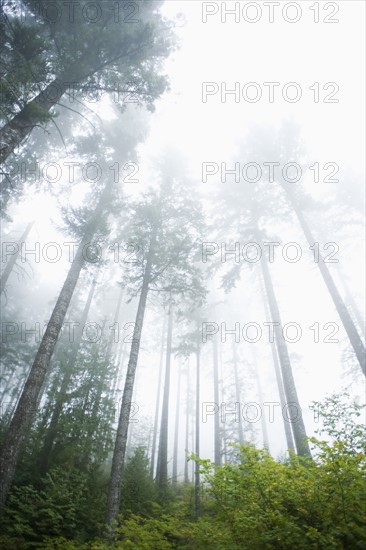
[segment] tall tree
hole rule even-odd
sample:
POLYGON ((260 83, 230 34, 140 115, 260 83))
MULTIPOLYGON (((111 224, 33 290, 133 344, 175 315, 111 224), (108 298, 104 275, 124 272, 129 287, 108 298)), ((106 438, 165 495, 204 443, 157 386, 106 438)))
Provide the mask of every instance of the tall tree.
POLYGON ((173 483, 177 483, 178 479, 178 448, 179 436, 180 418, 181 386, 182 364, 180 360, 178 367, 178 374, 177 391, 176 398, 175 421, 174 431, 173 464, 173 468, 172 475, 173 483))
POLYGON ((12 482, 21 451, 34 418, 40 399, 41 393, 58 337, 60 332, 75 288, 82 269, 86 263, 84 248, 92 243, 95 235, 99 228, 104 222, 103 218, 111 198, 111 182, 105 186, 95 210, 85 226, 84 233, 48 323, 18 404, 7 433, 0 457, 1 490, 0 505, 0 514, 3 510, 7 495, 12 482))
MULTIPOLYGON (((281 409, 283 411, 286 405, 286 401, 279 361, 277 347, 277 340, 270 343, 272 357, 275 373, 277 386, 279 394, 281 409)), ((295 449, 292 432, 291 425, 283 416, 283 421, 286 440, 288 450, 295 452, 295 449)), ((261 293, 267 318, 270 318, 270 312, 268 303, 268 299, 264 285, 262 275, 258 278, 260 279, 261 293)))
POLYGON ((137 244, 137 261, 126 275, 127 284, 133 296, 139 295, 139 301, 124 389, 112 465, 108 494, 106 521, 108 526, 112 526, 118 515, 120 502, 120 486, 122 477, 132 397, 147 297, 150 291, 163 298, 172 296, 176 297, 184 293, 200 299, 205 293, 201 283, 201 275, 194 261, 196 253, 195 244, 201 224, 201 210, 189 182, 179 170, 178 163, 175 167, 174 159, 169 159, 160 169, 162 176, 162 184, 159 192, 149 191, 142 198, 131 205, 130 222, 124 230, 126 242, 137 244), (146 258, 143 254, 147 250, 146 258))
MULTIPOLYGON (((72 1, 67 5, 61 0, 56 0, 53 5, 58 15, 56 19, 49 14, 47 0, 23 0, 19 9, 3 11, 7 40, 3 44, 8 59, 27 64, 26 82, 22 82, 10 62, 3 77, 3 87, 6 93, 6 111, 3 115, 6 121, 0 132, 0 163, 4 162, 29 134, 36 125, 44 124, 52 118, 51 109, 60 103, 61 98, 69 91, 68 102, 73 103, 85 88, 90 96, 96 98, 103 91, 124 94, 126 102, 138 100, 147 104, 152 110, 154 101, 166 88, 166 79, 160 75, 161 60, 167 56, 172 46, 172 37, 167 23, 156 9, 161 3, 153 3, 140 0, 132 4, 126 0, 120 0, 109 6, 101 0, 94 3, 98 17, 89 16, 88 1, 72 1), (19 39, 19 33, 28 33, 28 45, 19 39), (128 19, 132 5, 136 13, 128 19), (34 51, 27 49, 31 44, 34 51), (31 54, 32 59, 24 59, 31 54)), ((73 107, 60 104, 69 110, 73 107)))
POLYGON ((170 299, 168 313, 168 323, 167 338, 166 353, 165 374, 162 406, 159 443, 159 451, 158 462, 157 479, 159 490, 161 496, 165 495, 167 487, 168 477, 168 431, 169 409, 170 384, 171 372, 172 346, 173 322, 173 314, 171 301, 170 299))
POLYGON ((162 328, 161 344, 159 365, 159 369, 157 389, 156 397, 155 410, 153 430, 152 441, 152 448, 151 455, 150 468, 151 476, 154 477, 155 471, 155 464, 156 446, 158 430, 158 426, 160 406, 160 402, 161 386, 163 366, 164 352, 165 341, 166 321, 166 316, 164 315, 163 327, 162 328))
POLYGON ((263 279, 268 299, 272 322, 274 323, 274 331, 282 374, 282 376, 289 413, 289 419, 291 423, 298 455, 311 456, 309 445, 307 441, 307 436, 305 426, 303 420, 290 360, 287 345, 283 337, 281 319, 280 313, 266 257, 261 257, 261 264, 263 279))
MULTIPOLYGON (((220 405, 219 390, 219 368, 218 349, 217 342, 214 337, 212 342, 213 346, 213 374, 214 396, 214 402, 217 407, 221 406, 220 405)), ((215 413, 214 418, 214 460, 217 467, 221 466, 221 443, 220 420, 219 415, 215 413)))

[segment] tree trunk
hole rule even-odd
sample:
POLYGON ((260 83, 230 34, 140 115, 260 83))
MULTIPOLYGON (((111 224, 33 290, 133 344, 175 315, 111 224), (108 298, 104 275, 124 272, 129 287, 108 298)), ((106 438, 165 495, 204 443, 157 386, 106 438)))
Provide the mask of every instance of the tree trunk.
POLYGON ((73 344, 63 377, 58 395, 53 410, 50 423, 46 435, 42 451, 40 457, 40 474, 44 476, 47 471, 49 460, 57 430, 59 420, 66 397, 67 391, 70 384, 73 373, 73 369, 77 357, 81 342, 83 327, 85 326, 94 294, 96 285, 96 280, 94 279, 91 285, 80 322, 79 330, 73 344))
MULTIPOLYGON (((276 342, 270 343, 272 355, 276 378, 279 394, 281 409, 282 410, 284 409, 286 402, 283 384, 278 357, 278 354, 276 346, 276 342)), ((283 418, 283 422, 287 446, 287 450, 295 452, 295 446, 292 433, 291 424, 283 418)))
MULTIPOLYGON (((117 302, 117 304, 113 321, 113 328, 118 322, 119 317, 120 313, 120 310, 124 293, 124 288, 121 286, 117 302)), ((114 342, 114 331, 111 331, 108 342, 106 353, 106 359, 109 361, 111 358, 112 354, 112 350, 114 342)))
POLYGON ((150 469, 151 477, 154 478, 155 468, 155 461, 156 447, 158 427, 159 415, 160 404, 161 384, 163 366, 165 337, 166 323, 166 318, 164 314, 163 328, 162 329, 161 344, 159 366, 157 393, 155 408, 155 412, 154 421, 152 443, 151 460, 151 464, 150 469))
POLYGON ((214 395, 214 403, 219 409, 214 415, 214 462, 217 467, 221 466, 221 445, 220 422, 220 416, 219 411, 220 409, 219 386, 219 377, 218 370, 219 372, 218 351, 217 342, 215 338, 213 338, 213 373, 214 395))
MULTIPOLYGON (((97 384, 97 391, 94 400, 90 417, 91 419, 87 433, 86 439, 91 440, 97 429, 97 424, 102 397, 105 386, 104 380, 100 379, 97 384)), ((114 341, 114 331, 111 330, 108 341, 107 348, 105 354, 105 359, 108 369, 110 368, 113 361, 112 356, 112 352, 114 341)), ((117 324, 124 292, 124 290, 121 285, 113 322, 113 327, 117 324)), ((87 465, 89 458, 88 448, 86 450, 83 460, 83 464, 87 465)), ((109 390, 113 396, 113 388, 109 390)), ((105 376, 108 376, 107 371, 105 376)))
MULTIPOLYGON (((189 357, 187 363, 187 375, 186 398, 186 412, 185 435, 185 449, 186 455, 188 454, 189 444, 189 428, 190 410, 189 393, 190 385, 189 387, 190 373, 190 368, 189 357)), ((184 483, 187 484, 189 483, 189 479, 188 462, 187 456, 186 456, 184 468, 184 483)))
POLYGON ((346 278, 342 270, 339 266, 339 264, 336 264, 336 268, 338 272, 341 282, 344 288, 346 301, 350 307, 358 324, 359 328, 364 339, 366 338, 365 326, 365 322, 362 314, 355 301, 346 281, 346 278))
MULTIPOLYGON (((318 266, 326 286, 330 294, 337 311, 347 334, 363 373, 366 377, 366 357, 365 348, 354 323, 340 294, 327 267, 321 254, 319 254, 318 266)), ((304 217, 300 209, 293 198, 291 193, 287 193, 299 221, 301 227, 308 242, 309 246, 313 246, 315 242, 316 242, 304 217)))
POLYGON ((34 223, 34 221, 28 224, 24 232, 19 240, 17 244, 18 248, 15 254, 13 254, 1 275, 0 282, 0 293, 2 293, 5 288, 8 279, 15 265, 20 253, 21 249, 21 244, 25 242, 29 234, 34 223))
MULTIPOLYGON (((235 388, 236 400, 239 404, 239 409, 241 412, 241 400, 240 383, 238 373, 238 364, 236 344, 233 340, 233 356, 234 376, 235 388)), ((244 437, 242 419, 242 414, 239 413, 238 430, 238 436, 239 444, 242 445, 244 444, 244 437)))
POLYGON ((283 337, 281 320, 278 306, 268 266, 266 257, 262 257, 261 261, 262 273, 270 308, 272 320, 275 323, 274 330, 281 368, 285 392, 289 413, 289 418, 292 426, 297 452, 298 455, 311 456, 310 449, 307 440, 307 436, 300 408, 290 360, 286 343, 283 337), (294 409, 294 404, 296 408, 296 412, 294 409))
MULTIPOLYGON (((200 454, 200 417, 201 413, 200 400, 200 355, 199 342, 197 343, 196 360, 196 406, 195 437, 195 453, 198 458, 200 454)), ((200 515, 201 509, 200 480, 199 465, 197 461, 195 464, 195 516, 197 519, 200 515)))
POLYGON ((181 379, 181 371, 182 367, 181 362, 179 362, 178 373, 177 395, 176 400, 175 420, 174 439, 173 462, 173 466, 172 477, 173 483, 177 483, 178 465, 178 440, 179 432, 180 410, 180 401, 181 379))
POLYGON ((123 470, 127 439, 128 429, 136 370, 138 358, 147 298, 151 274, 153 256, 157 234, 157 228, 154 227, 150 243, 148 256, 145 268, 142 287, 136 316, 136 320, 133 335, 123 394, 114 450, 113 455, 111 473, 108 491, 106 521, 108 528, 113 530, 112 523, 116 521, 119 512, 121 493, 120 488, 123 470))
MULTIPOLYGON (((270 342, 272 357, 280 400, 281 410, 283 411, 286 404, 286 401, 283 384, 278 357, 278 354, 276 345, 276 341, 270 342)), ((287 446, 287 449, 295 453, 295 447, 292 433, 291 424, 283 418, 283 422, 287 446)), ((260 282, 261 290, 266 316, 270 320, 270 313, 268 303, 268 298, 265 289, 262 276, 259 276, 260 282)))
POLYGON ((261 411, 261 424, 263 441, 263 445, 264 449, 268 451, 270 450, 268 433, 266 420, 263 411, 263 395, 260 377, 258 370, 258 363, 256 360, 255 369, 255 375, 257 384, 257 388, 260 405, 261 411))
POLYGON ((59 101, 68 88, 67 79, 56 79, 52 82, 32 100, 25 106, 23 110, 18 113, 0 129, 0 165, 7 159, 30 133, 34 127, 40 123, 40 114, 47 114, 59 101))
POLYGON ((159 450, 158 464, 157 479, 159 490, 162 496, 165 494, 168 478, 168 432, 169 410, 170 378, 171 363, 172 343, 173 316, 171 303, 169 306, 168 321, 167 347, 166 354, 166 362, 164 386, 163 398, 160 429, 159 450))

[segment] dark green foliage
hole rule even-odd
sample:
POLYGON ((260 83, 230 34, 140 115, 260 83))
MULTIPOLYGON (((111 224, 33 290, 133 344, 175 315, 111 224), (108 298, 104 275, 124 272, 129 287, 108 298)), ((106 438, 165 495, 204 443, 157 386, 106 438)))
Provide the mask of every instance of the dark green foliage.
POLYGON ((237 447, 237 462, 217 468, 209 461, 200 460, 205 485, 202 489, 202 517, 194 522, 190 513, 193 503, 193 495, 190 487, 177 486, 175 502, 170 502, 168 512, 155 503, 154 483, 149 476, 149 463, 144 448, 137 448, 126 464, 123 485, 122 522, 116 529, 114 543, 95 539, 101 533, 106 490, 106 477, 98 466, 86 472, 73 469, 54 468, 43 480, 40 489, 35 489, 30 483, 13 489, 2 527, 0 542, 4 548, 21 550, 30 548, 74 550, 135 549, 175 549, 186 548, 222 550, 231 549, 271 550, 282 549, 351 550, 365 548, 366 530, 364 519, 366 459, 362 451, 365 446, 365 427, 357 421, 362 413, 362 407, 348 402, 348 397, 343 395, 326 399, 324 403, 315 405, 323 424, 324 439, 312 438, 315 460, 292 456, 286 461, 276 461, 267 452, 251 446, 237 447))
POLYGON ((156 498, 155 485, 150 475, 150 467, 145 448, 138 447, 132 456, 128 458, 124 471, 121 491, 122 495, 121 510, 123 514, 129 516, 133 514, 145 517, 150 515, 153 511, 156 498))

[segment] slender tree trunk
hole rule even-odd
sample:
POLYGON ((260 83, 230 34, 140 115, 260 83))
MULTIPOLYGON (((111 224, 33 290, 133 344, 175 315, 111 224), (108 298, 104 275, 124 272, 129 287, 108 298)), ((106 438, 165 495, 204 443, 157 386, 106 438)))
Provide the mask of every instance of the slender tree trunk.
MULTIPOLYGON (((261 424, 263 441, 263 445, 264 449, 268 451, 270 450, 268 433, 266 419, 265 420, 265 416, 262 412, 261 417, 261 424)), ((260 403, 261 411, 263 411, 263 395, 260 377, 257 366, 258 366, 258 362, 256 360, 255 369, 258 395, 260 403)))
MULTIPOLYGON (((97 427, 99 412, 102 400, 103 391, 105 390, 105 379, 100 379, 97 384, 97 391, 94 400, 91 415, 90 427, 87 432, 86 440, 91 440, 98 428, 97 427)), ((113 362, 112 354, 112 350, 114 342, 114 331, 111 330, 108 341, 105 357, 106 365, 108 370, 110 369, 113 362)), ((118 321, 121 306, 124 293, 123 287, 121 285, 112 326, 115 327, 118 321)), ((88 448, 86 451, 82 462, 87 465, 89 458, 88 448)), ((107 371, 104 375, 108 376, 107 371)), ((109 392, 113 393, 113 389, 109 392)))
POLYGON ((166 318, 164 314, 163 329, 162 327, 161 346, 160 351, 159 370, 158 377, 157 394, 155 408, 155 412, 154 421, 152 443, 150 474, 154 479, 155 467, 155 463, 156 447, 158 428, 159 415, 160 403, 161 385, 162 375, 163 366, 165 337, 166 323, 166 318))
MULTIPOLYGON (((321 254, 319 252, 319 260, 317 263, 325 284, 329 292, 347 334, 363 373, 366 377, 366 358, 365 347, 362 341, 354 323, 342 298, 325 263, 321 254)), ((316 241, 313 236, 302 212, 293 198, 291 193, 287 193, 296 214, 301 227, 307 240, 309 245, 313 246, 316 241)))
MULTIPOLYGON (((355 318, 359 328, 364 341, 366 337, 366 331, 364 315, 363 315, 355 301, 347 283, 346 277, 342 268, 339 262, 332 264, 335 270, 338 274, 340 280, 345 292, 345 302, 350 308, 355 318)), ((328 240, 321 229, 317 226, 317 232, 325 243, 328 240)))
MULTIPOLYGON (((200 416, 201 412, 200 403, 200 355, 199 342, 197 343, 196 360, 196 411, 195 434, 195 453, 198 458, 200 454, 200 416)), ((195 517, 199 518, 201 511, 200 478, 199 467, 198 461, 195 464, 195 517)))
POLYGON ((71 380, 73 373, 73 368, 80 348, 83 328, 87 320, 94 294, 96 285, 96 280, 94 279, 91 285, 80 322, 80 326, 75 339, 73 343, 71 351, 62 380, 59 392, 53 410, 49 426, 46 435, 43 447, 40 456, 40 474, 44 476, 47 470, 49 459, 55 438, 57 433, 57 429, 63 406, 65 402, 66 396, 71 380))
MULTIPOLYGON (((286 404, 286 400, 284 390, 277 349, 276 345, 276 341, 270 342, 272 357, 280 400, 281 410, 283 411, 286 404)), ((292 433, 291 424, 285 420, 283 416, 283 422, 287 446, 287 449, 295 453, 295 446, 292 433)), ((259 280, 260 278, 261 294, 262 294, 266 317, 270 320, 270 313, 268 303, 268 298, 265 289, 262 277, 260 273, 259 280)))
POLYGON ((113 394, 115 399, 118 399, 118 396, 121 391, 123 375, 124 368, 124 364, 126 352, 126 347, 127 349, 126 343, 123 338, 123 340, 120 346, 117 359, 118 371, 113 389, 113 394))
POLYGON ((221 466, 221 447, 220 424, 220 415, 219 411, 220 409, 219 386, 219 377, 218 370, 219 372, 218 349, 217 342, 215 338, 213 338, 213 373, 214 395, 214 402, 218 409, 217 413, 214 416, 214 461, 216 466, 219 467, 221 466))
POLYGON ((174 439, 173 462, 173 468, 172 477, 173 483, 177 483, 178 477, 178 445, 179 433, 180 411, 180 402, 181 380, 181 373, 182 367, 181 362, 179 362, 178 373, 177 395, 176 399, 175 422, 174 439))
MULTIPOLYGON (((195 449, 195 420, 196 416, 192 411, 191 420, 191 446, 192 450, 195 449)), ((195 461, 192 460, 191 463, 192 467, 191 468, 191 477, 192 483, 194 483, 195 469, 195 461)))
MULTIPOLYGON (((221 462, 226 464, 227 452, 227 448, 226 427, 225 422, 222 422, 222 428, 220 434, 222 437, 222 453, 221 462)), ((221 386, 221 395, 222 403, 225 403, 224 377, 224 366, 222 354, 222 347, 220 347, 220 373, 221 379, 219 382, 219 389, 221 386)), ((221 417, 221 409, 220 411, 220 419, 221 417)))
POLYGON ((119 511, 121 495, 120 488, 123 470, 132 400, 136 370, 138 358, 147 298, 151 274, 153 256, 154 252, 158 228, 154 227, 150 243, 148 256, 145 268, 142 287, 136 316, 136 320, 133 335, 123 394, 112 462, 111 474, 108 491, 106 521, 108 528, 113 530, 113 524, 117 519, 119 511))
POLYGON ((366 339, 365 325, 365 321, 362 314, 355 301, 346 281, 346 279, 342 269, 336 264, 339 275, 343 286, 345 291, 345 295, 346 301, 349 305, 352 311, 360 329, 362 336, 366 339))
POLYGON ((262 273, 270 308, 272 320, 275 323, 274 330, 281 368, 290 421, 292 426, 297 452, 298 455, 311 456, 310 449, 307 440, 307 436, 300 408, 290 360, 286 343, 283 337, 281 319, 266 257, 262 257, 261 261, 262 273))
MULTIPOLYGON (((241 412, 241 401, 240 382, 238 374, 238 362, 236 344, 237 343, 233 342, 233 356, 234 376, 235 388, 236 400, 239 404, 239 409, 241 412)), ((244 437, 242 420, 242 416, 239 412, 238 431, 238 436, 239 444, 242 445, 244 444, 244 437)))
MULTIPOLYGON (((286 402, 283 384, 280 368, 277 349, 276 346, 276 341, 270 344, 271 348, 272 358, 274 366, 280 401, 281 406, 281 410, 285 410, 284 409, 286 402)), ((291 451, 295 453, 295 446, 292 433, 291 424, 283 418, 283 422, 286 440, 287 446, 287 450, 291 451)))
MULTIPOLYGON (((185 450, 187 456, 189 447, 189 426, 190 412, 189 391, 190 369, 189 357, 187 361, 187 365, 186 400, 186 412, 185 435, 185 450)), ((184 469, 184 483, 187 484, 189 483, 188 460, 186 455, 184 469)))
MULTIPOLYGON (((116 324, 117 325, 120 313, 120 310, 124 293, 124 288, 121 286, 119 294, 117 301, 117 304, 113 321, 113 326, 114 328, 116 324)), ((109 336, 107 348, 106 353, 106 357, 108 361, 111 359, 112 353, 112 349, 114 342, 114 332, 111 330, 110 336, 109 336)))
POLYGON ((168 432, 169 410, 170 378, 171 364, 172 342, 173 319, 172 307, 170 303, 169 307, 168 320, 167 349, 166 352, 166 362, 164 386, 160 432, 157 480, 162 497, 166 490, 168 479, 168 432))
POLYGON ((16 115, 0 129, 0 164, 2 164, 15 150, 30 133, 34 127, 40 123, 40 113, 47 114, 59 101, 68 88, 67 79, 57 78, 52 82, 32 100, 16 115))
POLYGON ((17 249, 16 253, 12 255, 5 268, 1 275, 0 282, 0 293, 2 293, 5 288, 8 279, 14 267, 19 256, 21 250, 21 246, 26 240, 29 234, 34 223, 32 220, 27 226, 24 232, 17 243, 17 249))

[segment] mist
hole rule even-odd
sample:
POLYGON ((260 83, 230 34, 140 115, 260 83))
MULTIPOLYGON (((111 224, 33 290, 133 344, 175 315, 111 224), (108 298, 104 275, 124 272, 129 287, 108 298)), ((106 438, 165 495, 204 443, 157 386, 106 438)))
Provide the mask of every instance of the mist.
POLYGON ((269 548, 357 548, 366 542, 364 521, 365 423, 365 105, 365 5, 361 2, 203 2, 143 0, 109 2, 6 0, 1 4, 1 275, 2 349, 0 386, 1 542, 3 548, 269 548))

